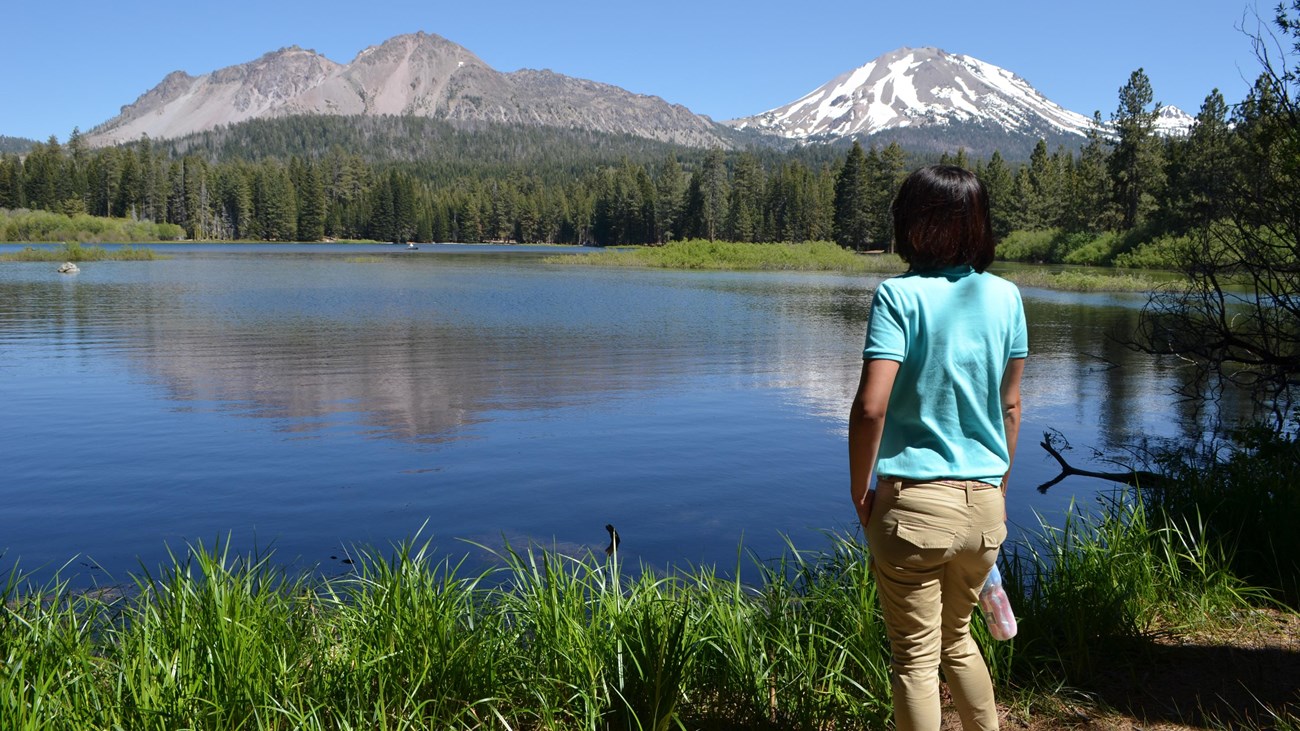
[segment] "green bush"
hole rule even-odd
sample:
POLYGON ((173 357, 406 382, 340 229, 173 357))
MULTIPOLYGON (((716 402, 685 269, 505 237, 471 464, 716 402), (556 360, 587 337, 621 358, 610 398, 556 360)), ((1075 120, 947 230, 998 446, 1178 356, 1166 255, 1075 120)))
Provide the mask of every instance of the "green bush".
POLYGON ((0 209, 0 242, 34 242, 125 243, 157 242, 183 240, 184 229, 174 224, 92 216, 82 213, 71 215, 42 211, 0 209))
POLYGON ((1165 235, 1137 245, 1130 250, 1119 254, 1114 259, 1114 265, 1123 268, 1158 269, 1172 270, 1181 268, 1192 258, 1196 245, 1192 238, 1186 236, 1165 235))
POLYGON ((997 259, 1035 263, 1047 263, 1056 261, 1055 254, 1060 233, 1059 229, 1045 229, 1029 231, 1019 230, 1010 232, 998 245, 996 251, 997 259))
POLYGON ((1088 234, 1074 234, 1069 237, 1070 245, 1064 258, 1065 264, 1098 266, 1111 264, 1122 243, 1122 237, 1114 232, 1106 232, 1096 236, 1088 234))

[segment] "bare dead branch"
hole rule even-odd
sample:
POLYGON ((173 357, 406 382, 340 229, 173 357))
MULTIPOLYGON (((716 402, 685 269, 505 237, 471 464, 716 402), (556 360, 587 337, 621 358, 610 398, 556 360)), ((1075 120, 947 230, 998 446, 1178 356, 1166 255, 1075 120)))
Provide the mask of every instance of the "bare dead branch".
POLYGON ((1040 446, 1061 465, 1061 472, 1055 478, 1038 486, 1037 490, 1041 493, 1045 493, 1053 486, 1070 476, 1090 477, 1128 485, 1137 488, 1157 489, 1174 484, 1172 479, 1164 475, 1146 470, 1098 471, 1081 469, 1070 465, 1053 444, 1059 436, 1045 431, 1040 446))

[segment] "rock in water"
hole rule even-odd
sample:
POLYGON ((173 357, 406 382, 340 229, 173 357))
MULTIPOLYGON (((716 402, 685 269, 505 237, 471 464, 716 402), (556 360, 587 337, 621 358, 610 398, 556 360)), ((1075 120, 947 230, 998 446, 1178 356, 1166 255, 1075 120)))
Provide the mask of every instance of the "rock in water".
POLYGON ((76 264, 72 262, 65 262, 59 266, 57 271, 62 274, 76 274, 80 271, 76 264))

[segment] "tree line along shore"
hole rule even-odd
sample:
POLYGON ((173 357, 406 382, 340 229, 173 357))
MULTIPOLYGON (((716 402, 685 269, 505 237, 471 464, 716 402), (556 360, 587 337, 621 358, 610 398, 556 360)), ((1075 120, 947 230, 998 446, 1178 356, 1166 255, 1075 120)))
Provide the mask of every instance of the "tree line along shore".
MULTIPOLYGON (((333 239, 469 242, 490 240, 600 245, 657 244, 692 238, 746 242, 832 241, 854 250, 889 248, 889 201, 905 173, 922 162, 946 162, 970 168, 984 179, 993 197, 994 227, 1007 260, 1154 267, 1176 265, 1179 248, 1199 227, 1223 217, 1232 181, 1250 174, 1269 150, 1274 100, 1260 87, 1231 109, 1217 89, 1209 93, 1188 135, 1159 136, 1155 131, 1159 105, 1141 68, 1120 89, 1117 108, 1105 122, 1099 113, 1079 149, 1049 148, 1042 139, 1027 160, 1010 162, 997 153, 974 160, 963 150, 937 155, 910 153, 897 146, 804 146, 796 149, 700 150, 588 133, 493 128, 467 132, 436 121, 392 118, 354 125, 371 131, 359 137, 347 118, 294 117, 252 122, 179 140, 149 141, 99 149, 89 148, 79 133, 35 145, 24 155, 0 154, 0 209, 56 212, 76 218, 65 226, 11 213, 0 238, 11 241, 46 241, 58 230, 63 240, 114 241, 108 230, 80 214, 156 224, 156 239, 302 241, 333 239), (397 140, 415 138, 406 149, 397 140)), ((118 232, 129 243, 149 234, 129 228, 118 232)))

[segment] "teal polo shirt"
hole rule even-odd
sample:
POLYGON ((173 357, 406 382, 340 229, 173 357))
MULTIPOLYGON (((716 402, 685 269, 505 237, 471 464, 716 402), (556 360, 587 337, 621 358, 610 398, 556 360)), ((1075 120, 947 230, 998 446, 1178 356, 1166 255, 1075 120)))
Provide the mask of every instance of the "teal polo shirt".
POLYGON ((1010 464, 1001 406, 1000 385, 1008 360, 1027 357, 1027 331, 1021 296, 1015 285, 990 273, 976 273, 970 266, 962 266, 924 272, 912 272, 883 281, 874 294, 863 359, 888 359, 901 363, 888 405, 875 474, 913 480, 960 479, 1000 484, 1010 464))

